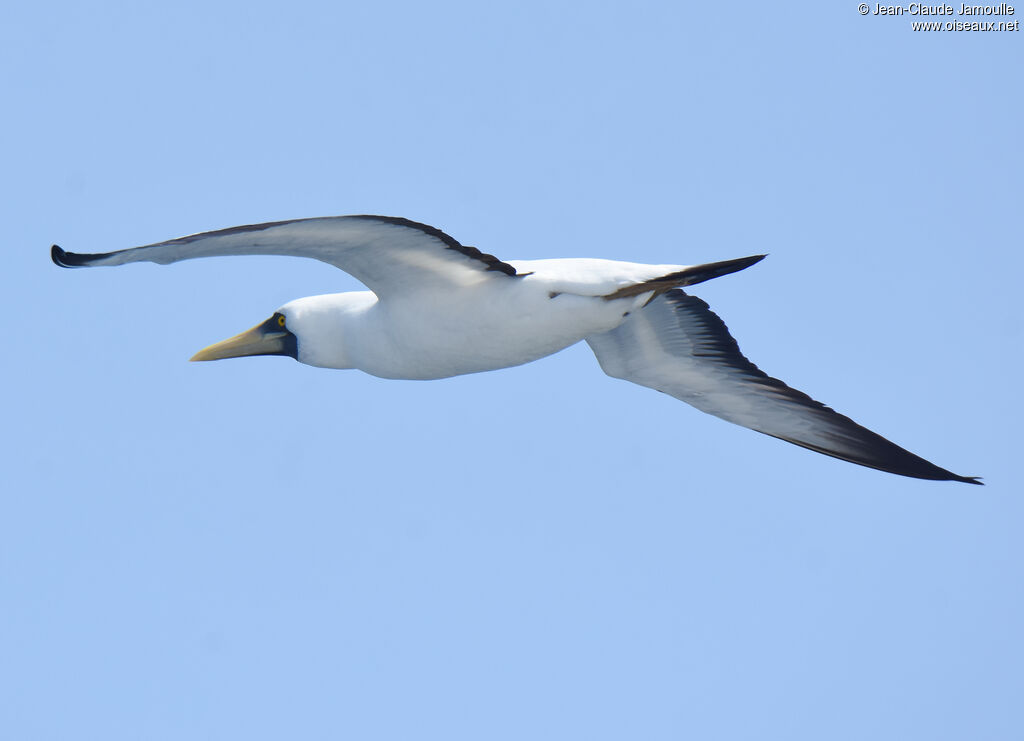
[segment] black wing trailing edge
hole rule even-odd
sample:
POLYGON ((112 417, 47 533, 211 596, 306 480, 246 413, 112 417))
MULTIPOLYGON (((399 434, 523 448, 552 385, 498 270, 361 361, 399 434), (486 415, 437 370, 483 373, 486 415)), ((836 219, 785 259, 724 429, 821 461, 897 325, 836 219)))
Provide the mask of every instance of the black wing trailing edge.
POLYGON ((513 266, 502 261, 493 255, 485 253, 475 247, 464 245, 446 233, 434 227, 401 217, 395 217, 371 215, 358 215, 351 218, 373 220, 394 225, 403 226, 416 229, 440 240, 450 249, 454 250, 466 256, 484 263, 487 270, 501 272, 511 277, 521 277, 513 266))
MULTIPOLYGON (((51 249, 51 257, 54 263, 64 268, 88 267, 98 263, 109 264, 146 260, 165 264, 184 258, 169 255, 164 259, 143 256, 140 250, 144 250, 150 255, 154 255, 152 247, 170 248, 194 245, 202 241, 208 242, 221 238, 242 237, 293 225, 300 227, 305 223, 321 222, 352 223, 369 221, 418 231, 427 237, 438 240, 444 247, 480 263, 483 270, 498 272, 511 277, 521 277, 513 266, 492 255, 471 246, 464 245, 440 229, 401 217, 369 215, 355 215, 351 216, 288 220, 233 227, 189 235, 153 245, 104 253, 70 253, 54 244, 51 249)), ((252 252, 239 247, 233 254, 300 254, 283 250, 261 249, 252 252)), ((305 255, 333 263, 328 252, 327 256, 322 253, 305 255)), ((231 254, 233 252, 209 252, 209 256, 231 254)), ((196 251, 192 256, 207 256, 196 251)))
POLYGON ((766 374, 744 356, 722 320, 700 299, 675 288, 658 297, 616 329, 587 339, 606 373, 667 393, 705 412, 734 423, 820 453, 863 466, 913 478, 952 481, 981 485, 980 477, 956 475, 908 451, 779 380, 766 374))
POLYGON ((930 480, 950 480, 979 485, 983 485, 978 477, 961 476, 940 467, 912 453, 807 395, 766 374, 744 356, 722 319, 701 299, 678 290, 667 297, 680 311, 689 315, 702 330, 700 334, 702 349, 717 360, 739 371, 752 386, 785 402, 802 407, 827 422, 828 434, 834 446, 824 447, 764 430, 759 431, 805 448, 857 464, 900 475, 930 480), (837 448, 848 451, 840 453, 837 448))

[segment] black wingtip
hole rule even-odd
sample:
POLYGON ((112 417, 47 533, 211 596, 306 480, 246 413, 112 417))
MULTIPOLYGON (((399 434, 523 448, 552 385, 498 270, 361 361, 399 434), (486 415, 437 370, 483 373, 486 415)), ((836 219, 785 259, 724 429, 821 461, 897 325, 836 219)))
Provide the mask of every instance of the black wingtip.
POLYGON ((984 485, 984 482, 980 480, 982 477, 974 476, 965 477, 961 476, 955 476, 953 480, 960 482, 978 485, 984 485))
POLYGON ((768 256, 767 254, 762 254, 758 255, 754 255, 732 261, 726 261, 726 263, 733 263, 737 266, 729 272, 735 272, 757 264, 768 256))
POLYGON ((92 266, 99 260, 110 255, 102 253, 97 254, 75 253, 66 251, 57 245, 52 245, 51 250, 51 259, 58 266, 66 268, 76 268, 92 266))
POLYGON ((752 266, 758 263, 767 257, 766 253, 759 255, 754 255, 729 261, 725 261, 725 265, 730 265, 728 272, 737 272, 752 266))
POLYGON ((60 267, 69 268, 81 267, 85 265, 86 261, 82 260, 80 256, 74 253, 69 253, 54 243, 51 248, 51 258, 54 263, 60 267))
POLYGON ((680 285, 691 285, 743 270, 763 260, 767 255, 763 254, 694 266, 678 274, 672 274, 681 278, 680 285))

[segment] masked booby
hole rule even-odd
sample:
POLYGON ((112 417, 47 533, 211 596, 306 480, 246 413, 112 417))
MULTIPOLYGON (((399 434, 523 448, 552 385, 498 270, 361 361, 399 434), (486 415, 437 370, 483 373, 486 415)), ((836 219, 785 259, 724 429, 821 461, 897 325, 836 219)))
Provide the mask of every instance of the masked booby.
POLYGON ((586 340, 606 374, 658 390, 722 419, 845 461, 909 477, 981 484, 977 477, 960 476, 922 459, 760 370, 743 356, 723 321, 703 301, 682 288, 740 270, 764 259, 759 255, 695 266, 653 265, 588 258, 505 261, 463 244, 434 227, 397 217, 358 215, 278 221, 205 232, 144 246, 100 254, 75 254, 53 245, 51 259, 61 267, 111 266, 143 261, 165 264, 201 257, 244 255, 288 255, 318 259, 354 276, 371 290, 300 298, 285 304, 257 327, 203 349, 191 359, 198 361, 257 355, 286 355, 311 366, 358 370, 389 379, 434 379, 504 368, 530 362, 586 340))

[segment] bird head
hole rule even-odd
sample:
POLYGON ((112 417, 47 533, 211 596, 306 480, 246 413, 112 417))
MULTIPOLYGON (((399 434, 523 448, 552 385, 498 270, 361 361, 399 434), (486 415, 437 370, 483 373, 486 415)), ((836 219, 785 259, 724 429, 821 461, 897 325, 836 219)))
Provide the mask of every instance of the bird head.
POLYGON ((247 331, 203 349, 190 359, 200 361, 260 355, 282 355, 291 357, 304 364, 330 368, 351 368, 349 338, 359 335, 363 314, 376 303, 376 296, 368 291, 311 296, 295 299, 282 306, 268 319, 247 331))
POLYGON ((246 331, 202 349, 191 358, 192 361, 206 361, 260 355, 283 355, 298 359, 298 338, 289 328, 287 314, 283 308, 273 314, 269 319, 246 331))

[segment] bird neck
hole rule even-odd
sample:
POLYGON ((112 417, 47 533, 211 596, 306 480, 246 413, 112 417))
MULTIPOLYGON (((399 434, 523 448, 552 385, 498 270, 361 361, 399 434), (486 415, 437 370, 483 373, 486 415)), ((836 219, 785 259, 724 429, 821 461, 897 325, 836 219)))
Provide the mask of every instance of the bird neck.
POLYGON ((302 298, 285 305, 281 310, 286 316, 289 329, 297 336, 298 360, 305 364, 319 367, 343 369, 355 367, 352 359, 358 354, 358 344, 362 333, 360 329, 366 313, 378 301, 372 291, 321 295, 302 298))

